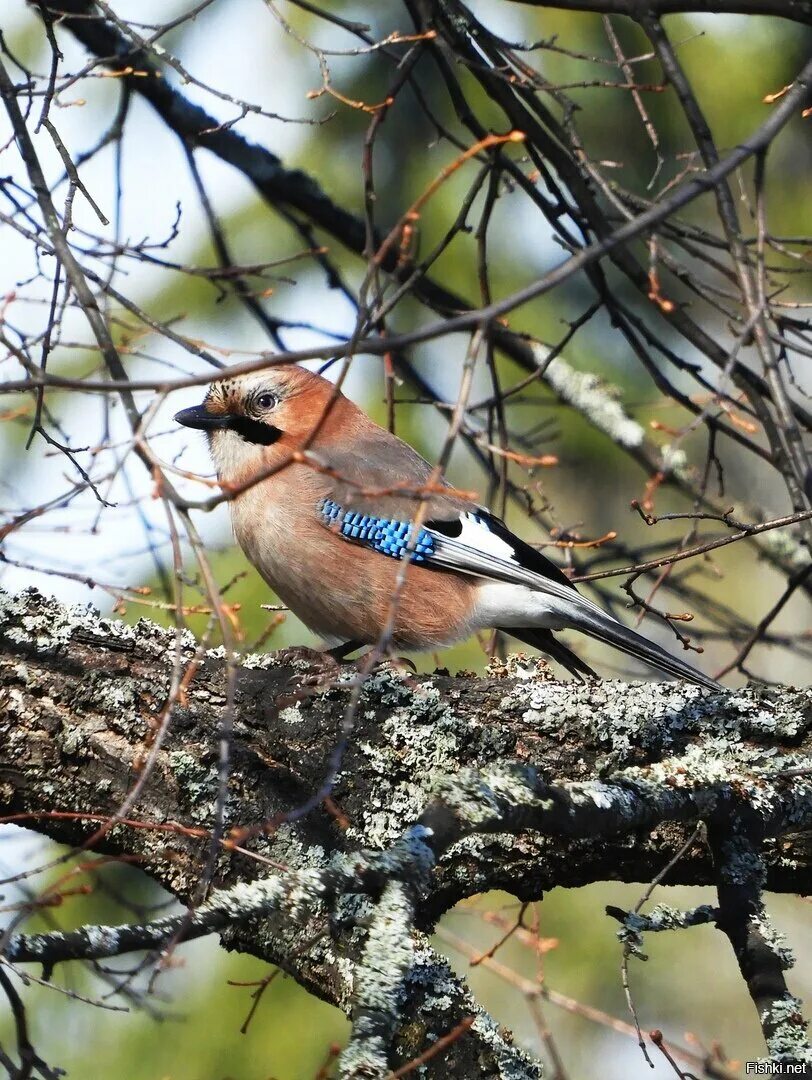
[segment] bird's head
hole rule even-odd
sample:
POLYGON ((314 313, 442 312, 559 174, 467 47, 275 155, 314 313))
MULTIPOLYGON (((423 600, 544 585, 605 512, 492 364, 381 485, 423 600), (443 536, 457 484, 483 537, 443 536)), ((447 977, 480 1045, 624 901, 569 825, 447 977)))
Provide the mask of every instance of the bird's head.
POLYGON ((291 363, 239 376, 221 378, 211 384, 202 404, 179 411, 174 420, 187 427, 202 430, 207 434, 212 455, 219 477, 230 481, 259 470, 268 464, 271 446, 287 452, 297 448, 310 435, 335 396, 335 388, 324 378, 291 363))

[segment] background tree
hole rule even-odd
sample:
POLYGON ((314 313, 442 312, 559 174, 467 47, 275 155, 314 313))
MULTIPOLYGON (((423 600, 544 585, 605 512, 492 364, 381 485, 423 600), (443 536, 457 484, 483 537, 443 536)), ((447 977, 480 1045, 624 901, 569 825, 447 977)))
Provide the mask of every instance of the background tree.
MULTIPOLYGON (((643 1028, 664 1027, 671 1049, 651 1051, 660 1070, 729 1075, 747 1055, 809 1059, 789 958, 762 909, 762 891, 809 892, 810 712, 806 683, 810 664, 809 282, 810 10, 807 2, 624 2, 331 4, 119 3, 48 0, 4 9, 0 44, 2 288, 2 633, 0 790, 7 927, 0 981, 10 1008, 0 1027, 1 1062, 11 1076, 74 1074, 302 1076, 424 1068, 446 1075, 536 1075, 537 1065, 498 1031, 483 1005, 559 1074, 647 1072, 623 998, 629 979, 643 1028), (204 447, 170 422, 221 370, 262 366, 277 357, 324 363, 350 394, 565 566, 607 608, 632 618, 735 688, 750 678, 772 687, 704 701, 684 687, 559 685, 533 660, 508 660, 498 636, 417 661, 419 672, 334 671, 302 653, 264 661, 257 654, 310 640, 231 547, 225 493, 213 483, 204 447), (353 1036, 339 1065, 327 1047, 349 1037, 343 1020, 253 959, 229 961, 180 939, 212 931, 351 1015, 353 1036), (20 934, 108 922, 133 924, 132 938, 109 945, 98 934, 38 943, 20 934), (670 908, 633 912, 642 889, 597 882, 663 880, 712 889, 668 894, 670 908), (471 960, 478 1005, 431 951, 427 932, 452 905, 434 940, 463 971, 471 960), (67 602, 103 599, 108 623, 20 591, 33 584, 67 602), (50 963, 82 955, 90 964, 59 964, 48 987, 29 984, 37 947, 50 963), (681 933, 645 938, 657 962, 626 971, 646 932, 677 927, 681 933), (249 994, 260 1011, 240 1037, 249 994), (145 614, 169 628, 128 627, 145 614), (621 946, 600 912, 621 920, 621 946), (135 964, 109 956, 146 948, 135 964), (175 916, 174 895, 196 914, 175 916)), ((802 902, 773 898, 768 907, 801 946, 802 902)), ((605 672, 619 661, 586 653, 605 672)))

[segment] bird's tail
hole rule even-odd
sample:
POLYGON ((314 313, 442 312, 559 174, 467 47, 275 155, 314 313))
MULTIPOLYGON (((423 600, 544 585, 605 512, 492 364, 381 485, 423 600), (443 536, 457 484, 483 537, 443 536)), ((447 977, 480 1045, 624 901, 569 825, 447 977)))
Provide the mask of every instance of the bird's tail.
POLYGON ((637 659, 649 664, 674 677, 683 679, 710 690, 719 691, 723 689, 721 685, 668 652, 591 604, 587 605, 573 604, 568 625, 598 640, 606 643, 637 659))

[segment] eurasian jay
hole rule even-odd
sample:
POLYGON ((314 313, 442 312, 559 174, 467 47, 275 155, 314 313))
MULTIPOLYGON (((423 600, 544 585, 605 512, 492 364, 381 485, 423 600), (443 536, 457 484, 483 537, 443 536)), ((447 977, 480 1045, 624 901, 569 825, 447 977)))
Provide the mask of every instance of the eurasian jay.
POLYGON ((212 383, 203 404, 177 413, 177 422, 206 432, 219 481, 239 490, 229 502, 235 535, 244 553, 283 602, 340 656, 381 640, 391 620, 390 644, 401 650, 431 650, 459 641, 479 630, 497 628, 546 653, 579 678, 595 672, 553 635, 553 631, 573 628, 675 676, 716 691, 718 684, 619 622, 579 592, 555 564, 512 533, 500 519, 441 484, 426 492, 432 467, 407 444, 372 421, 326 379, 295 365, 285 365, 212 383), (400 588, 396 587, 405 559, 409 560, 400 588))

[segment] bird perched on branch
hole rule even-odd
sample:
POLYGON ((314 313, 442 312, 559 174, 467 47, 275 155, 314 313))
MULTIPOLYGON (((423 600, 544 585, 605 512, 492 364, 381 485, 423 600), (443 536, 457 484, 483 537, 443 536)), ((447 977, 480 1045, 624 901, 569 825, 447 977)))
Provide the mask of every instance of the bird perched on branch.
POLYGON ((296 365, 282 365, 261 372, 214 381, 202 405, 179 412, 175 419, 185 426, 205 431, 220 482, 229 486, 233 528, 244 553, 284 603, 340 657, 363 645, 382 641, 402 650, 430 650, 459 641, 479 630, 497 628, 546 653, 579 678, 595 673, 554 635, 554 630, 575 629, 666 672, 712 690, 716 683, 619 622, 579 592, 556 565, 511 532, 503 522, 438 479, 432 484, 432 467, 407 444, 372 421, 327 380, 296 365))

